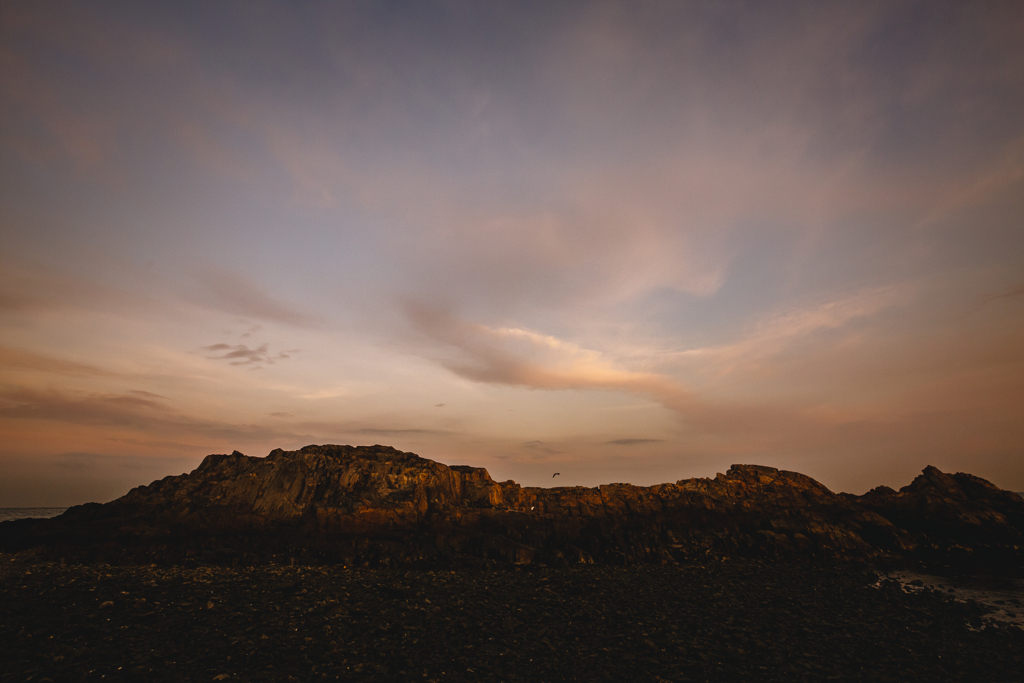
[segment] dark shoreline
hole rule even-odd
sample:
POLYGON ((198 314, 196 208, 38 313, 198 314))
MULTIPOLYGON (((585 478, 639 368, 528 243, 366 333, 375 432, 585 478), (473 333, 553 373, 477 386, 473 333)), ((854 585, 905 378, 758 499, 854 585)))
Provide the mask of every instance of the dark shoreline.
POLYGON ((0 682, 108 680, 212 681, 317 680, 386 681, 727 681, 742 680, 1013 681, 1024 667, 1024 631, 1015 627, 984 626, 982 606, 956 602, 938 591, 908 592, 864 565, 818 565, 733 559, 696 564, 558 568, 534 566, 447 570, 418 570, 264 565, 250 568, 64 564, 42 561, 36 553, 0 554, 0 682))

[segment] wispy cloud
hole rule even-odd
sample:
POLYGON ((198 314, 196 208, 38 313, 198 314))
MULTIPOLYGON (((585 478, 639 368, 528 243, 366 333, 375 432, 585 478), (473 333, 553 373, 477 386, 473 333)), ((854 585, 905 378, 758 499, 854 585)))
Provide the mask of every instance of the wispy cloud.
POLYGON ((703 400, 671 378, 654 373, 623 369, 603 358, 599 352, 582 348, 542 334, 511 328, 493 329, 483 325, 465 322, 445 311, 410 303, 406 311, 417 330, 443 344, 433 357, 445 367, 460 376, 477 382, 543 389, 590 389, 618 391, 646 396, 674 411, 692 427, 712 431, 733 430, 737 431, 762 430, 773 422, 805 419, 782 407, 767 405, 719 405, 703 400))
POLYGON ((268 294, 255 284, 241 276, 226 270, 209 267, 198 270, 197 281, 204 287, 200 296, 202 302, 232 314, 281 323, 297 327, 307 328, 319 326, 322 321, 320 317, 305 311, 299 306, 278 299, 268 294))
POLYGON ((604 442, 611 445, 629 446, 638 445, 649 443, 660 443, 665 441, 661 439, 639 438, 626 438, 622 439, 618 439, 604 442))
POLYGON ((38 263, 19 263, 0 259, 0 314, 38 314, 50 311, 80 310, 93 312, 160 313, 168 311, 167 305, 140 292, 131 292, 91 278, 71 275, 38 263))
POLYGON ((244 344, 236 344, 218 343, 201 348, 206 351, 214 352, 215 355, 207 356, 207 358, 218 360, 226 360, 231 365, 246 365, 273 364, 278 361, 288 359, 300 350, 296 349, 274 353, 269 352, 269 344, 264 344, 252 349, 244 344))
POLYGON ((91 365, 8 347, 0 347, 0 367, 36 371, 45 373, 75 377, 106 377, 115 376, 117 373, 91 365))
POLYGON ((913 284, 904 284, 865 289, 827 302, 802 308, 794 308, 770 313, 755 323, 736 341, 719 345, 664 353, 662 359, 691 361, 702 364, 706 372, 717 373, 734 372, 743 367, 748 367, 780 353, 789 345, 822 331, 838 330, 854 322, 872 317, 888 310, 910 304, 918 294, 919 288, 913 284))
POLYGON ((993 302, 1009 299, 1013 299, 1024 295, 1024 286, 1020 286, 1007 291, 985 297, 977 306, 975 310, 979 309, 993 302))
POLYGON ((194 435, 202 437, 250 442, 254 440, 273 440, 290 441, 301 435, 287 429, 277 428, 262 424, 243 424, 195 417, 182 413, 171 407, 165 399, 149 392, 137 390, 120 393, 77 392, 52 390, 46 391, 20 387, 9 387, 0 390, 0 418, 41 420, 75 425, 124 428, 149 435, 180 436, 194 435))
POLYGON ((154 457, 141 459, 136 456, 126 455, 114 455, 103 453, 76 451, 57 453, 48 460, 57 468, 73 472, 81 476, 95 476, 97 471, 112 470, 127 472, 135 472, 140 471, 147 472, 154 471, 157 466, 162 466, 164 472, 173 471, 193 463, 191 458, 179 457, 154 457))
POLYGON ((977 169, 970 177, 953 179, 949 182, 931 210, 918 222, 918 227, 931 227, 971 207, 984 203, 1000 192, 1012 191, 1024 182, 1024 136, 1020 136, 1008 143, 1002 153, 997 153, 985 168, 977 169))
POLYGON ((481 382, 555 389, 570 388, 627 388, 630 384, 661 381, 657 376, 617 369, 602 358, 600 353, 567 343, 550 336, 516 328, 492 328, 479 324, 467 322, 442 309, 410 302, 405 311, 416 330, 443 344, 436 359, 450 370, 465 378, 481 382))
MULTIPOLYGON (((692 433, 731 439, 738 443, 800 444, 819 439, 839 425, 852 420, 874 419, 872 409, 829 408, 818 399, 804 401, 788 398, 782 390, 786 378, 778 379, 773 394, 737 394, 729 399, 686 386, 678 375, 632 369, 598 351, 537 332, 513 327, 492 327, 464 321, 446 310, 412 303, 405 309, 415 329, 435 343, 425 355, 457 375, 476 382, 552 390, 574 389, 622 392, 647 397, 676 413, 692 433)), ((763 366, 788 353, 790 346, 810 339, 823 330, 836 331, 911 302, 917 290, 913 286, 875 288, 804 309, 791 309, 767 316, 739 341, 682 353, 650 349, 644 363, 677 370, 673 362, 685 357, 712 375, 735 373, 738 380, 755 380, 763 366)), ((640 444, 647 441, 626 439, 608 442, 614 445, 640 444)))
POLYGON ((532 440, 522 444, 522 448, 530 452, 535 454, 535 457, 564 454, 564 450, 552 445, 539 440, 532 440))
POLYGON ((453 433, 447 430, 415 428, 392 428, 370 427, 364 427, 356 429, 356 433, 392 436, 402 436, 417 435, 428 436, 449 435, 453 433))

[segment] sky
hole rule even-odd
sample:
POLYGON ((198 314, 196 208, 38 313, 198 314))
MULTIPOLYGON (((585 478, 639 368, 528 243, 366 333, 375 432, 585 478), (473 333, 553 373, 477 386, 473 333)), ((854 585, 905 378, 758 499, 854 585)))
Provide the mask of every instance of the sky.
POLYGON ((805 472, 837 492, 905 485, 927 465, 971 473, 1024 492, 1024 2, 468 2, 46 2, 1 0, 0 26, 0 507, 61 506, 117 498, 133 486, 192 470, 206 454, 239 451, 255 456, 316 443, 385 444, 448 464, 470 464, 525 485, 652 484, 721 473, 736 462, 805 472))

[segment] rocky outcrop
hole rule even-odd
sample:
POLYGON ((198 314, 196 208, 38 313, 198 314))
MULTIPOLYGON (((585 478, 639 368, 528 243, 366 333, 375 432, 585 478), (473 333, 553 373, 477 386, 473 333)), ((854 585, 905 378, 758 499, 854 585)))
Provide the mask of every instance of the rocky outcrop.
POLYGON ((384 446, 360 447, 326 445, 285 452, 279 449, 262 459, 235 453, 208 456, 194 472, 138 487, 112 503, 78 506, 51 520, 22 520, 0 524, 0 544, 7 549, 43 545, 52 554, 100 559, 234 562, 299 557, 308 561, 440 564, 487 560, 511 563, 614 563, 661 562, 731 555, 844 559, 923 559, 935 563, 982 561, 1020 567, 1024 542, 1024 498, 967 474, 948 475, 932 467, 899 492, 881 486, 862 496, 834 493, 806 475, 753 465, 736 465, 713 479, 691 479, 648 487, 614 484, 597 487, 530 488, 509 481, 495 483, 484 468, 445 465, 384 446))
POLYGON ((966 562, 1000 564, 1007 562, 1020 563, 1024 546, 1024 507, 1020 494, 1000 489, 986 480, 965 473, 947 474, 930 465, 909 485, 897 492, 887 487, 878 487, 859 497, 851 497, 860 506, 886 518, 895 526, 905 531, 913 543, 914 556, 932 563, 949 563, 958 564, 966 562))

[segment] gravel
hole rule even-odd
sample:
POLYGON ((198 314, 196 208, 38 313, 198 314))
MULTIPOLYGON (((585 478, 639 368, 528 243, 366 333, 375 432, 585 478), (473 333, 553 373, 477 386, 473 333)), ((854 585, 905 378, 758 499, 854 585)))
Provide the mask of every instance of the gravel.
POLYGON ((474 681, 1017 681, 1024 664, 1024 630, 984 618, 989 609, 976 602, 958 602, 941 590, 909 590, 865 567, 803 565, 731 560, 703 564, 564 568, 533 567, 418 571, 342 567, 266 566, 234 569, 222 567, 69 565, 45 562, 26 554, 0 554, 0 681, 50 681, 474 681))

